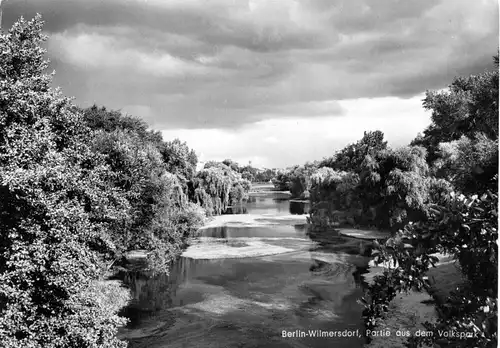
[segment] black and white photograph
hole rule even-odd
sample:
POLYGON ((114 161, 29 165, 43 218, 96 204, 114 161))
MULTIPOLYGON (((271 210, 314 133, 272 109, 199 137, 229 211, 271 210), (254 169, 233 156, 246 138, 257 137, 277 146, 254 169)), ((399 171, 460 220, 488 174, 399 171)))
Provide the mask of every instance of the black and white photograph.
POLYGON ((0 0, 0 348, 497 348, 498 342, 499 3, 495 0, 0 0))

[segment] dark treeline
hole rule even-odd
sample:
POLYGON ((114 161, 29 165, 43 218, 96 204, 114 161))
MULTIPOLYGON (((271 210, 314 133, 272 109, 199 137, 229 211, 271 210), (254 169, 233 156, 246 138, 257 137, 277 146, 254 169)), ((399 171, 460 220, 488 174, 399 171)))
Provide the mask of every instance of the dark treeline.
POLYGON ((130 250, 145 249, 148 253, 150 267, 157 272, 167 272, 169 263, 179 255, 189 236, 200 227, 206 216, 222 213, 229 205, 239 203, 247 197, 251 182, 224 164, 196 172, 197 158, 195 152, 180 140, 164 141, 160 133, 152 130, 140 119, 98 106, 83 109, 76 106, 58 90, 51 88, 52 76, 46 73, 48 62, 44 59, 42 20, 38 17, 30 21, 20 20, 7 32, 0 33, 0 77, 0 343, 6 347, 123 347, 127 345, 115 337, 117 327, 125 321, 117 315, 118 307, 109 306, 123 290, 101 281, 108 268, 130 250))
POLYGON ((437 302, 438 323, 425 323, 426 328, 434 332, 434 337, 420 338, 412 337, 408 344, 410 348, 422 343, 437 344, 442 347, 497 347, 497 303, 498 209, 498 55, 494 59, 494 70, 473 76, 455 78, 447 91, 437 92, 427 91, 422 107, 432 112, 432 123, 407 146, 390 149, 381 131, 365 132, 362 139, 336 152, 332 157, 280 171, 273 181, 278 188, 289 189, 294 197, 309 198, 311 203, 310 222, 316 230, 325 231, 340 226, 371 228, 392 232, 392 237, 382 245, 376 243, 375 261, 396 265, 377 277, 363 299, 365 324, 368 329, 376 328, 391 302, 399 292, 411 290, 426 290, 432 292, 427 272, 437 261, 434 253, 451 254, 455 258, 463 276, 463 280, 457 279, 456 290, 437 302), (468 337, 442 337, 438 331, 469 332, 468 337))

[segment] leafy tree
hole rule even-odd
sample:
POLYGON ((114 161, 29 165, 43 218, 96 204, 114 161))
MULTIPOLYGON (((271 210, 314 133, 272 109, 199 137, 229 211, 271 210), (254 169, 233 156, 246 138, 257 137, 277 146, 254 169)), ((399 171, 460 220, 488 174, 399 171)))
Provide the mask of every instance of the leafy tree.
POLYGON ((181 141, 178 139, 174 139, 173 141, 163 142, 158 146, 164 162, 167 164, 167 169, 168 171, 179 175, 187 180, 191 180, 195 174, 198 161, 195 151, 189 148, 186 143, 181 141))
POLYGON ((125 322, 103 306, 92 289, 92 283, 99 276, 100 250, 115 248, 107 232, 109 228, 126 217, 127 202, 112 185, 113 174, 98 155, 94 154, 87 145, 89 132, 80 115, 66 98, 57 91, 50 88, 51 76, 44 73, 48 63, 44 60, 42 19, 38 16, 30 21, 20 20, 6 33, 0 34, 1 57, 0 63, 0 201, 0 342, 8 347, 124 347, 125 343, 115 338, 117 326, 125 322))
POLYGON ((132 132, 144 139, 155 142, 162 142, 161 133, 148 130, 148 125, 142 119, 128 115, 123 115, 119 110, 109 110, 104 106, 99 108, 95 103, 93 106, 81 110, 83 113, 85 121, 90 128, 94 130, 103 130, 107 132, 112 132, 118 130, 122 130, 132 132))
POLYGON ((367 328, 375 327, 391 301, 398 293, 412 289, 429 290, 431 285, 426 275, 429 268, 435 265, 438 260, 432 253, 439 252, 450 254, 456 259, 466 280, 465 284, 460 284, 444 303, 438 304, 439 319, 438 323, 425 323, 426 328, 434 333, 433 337, 410 339, 409 346, 438 343, 442 347, 497 347, 497 328, 498 307, 497 302, 498 280, 498 195, 490 192, 477 196, 466 197, 452 193, 440 198, 439 203, 433 204, 429 220, 410 224, 383 245, 379 245, 375 260, 392 264, 394 267, 385 270, 383 275, 375 277, 375 284, 369 289, 368 296, 361 301, 365 305, 364 315, 367 328), (450 331, 463 332, 466 337, 443 337, 439 332, 450 331))
MULTIPOLYGON (((409 223, 383 245, 378 246, 375 259, 379 262, 390 262, 394 267, 385 271, 383 275, 375 278, 375 284, 369 288, 368 295, 363 301, 365 322, 368 328, 374 327, 398 292, 414 289, 430 290, 426 272, 438 259, 431 254, 438 252, 454 255, 465 279, 447 299, 437 305, 439 319, 437 323, 425 323, 426 328, 434 332, 432 337, 410 339, 407 346, 415 347, 424 344, 437 344, 441 347, 496 347, 498 339, 497 329, 498 307, 497 301, 498 281, 498 197, 496 193, 498 183, 498 70, 467 78, 459 77, 454 80, 448 92, 428 92, 423 106, 433 112, 432 123, 423 135, 414 140, 413 144, 421 144, 429 150, 428 162, 432 164, 431 173, 436 176, 428 179, 428 206, 426 218, 415 219, 416 223, 409 223), (459 337, 443 337, 439 332, 465 333, 459 337)), ((494 61, 498 68, 498 55, 494 61)))
MULTIPOLYGON (((314 219, 322 226, 328 221, 352 226, 375 227, 379 229, 396 231, 411 219, 420 219, 426 217, 426 205, 429 200, 429 187, 428 166, 425 160, 426 150, 420 147, 403 147, 396 149, 387 149, 385 143, 380 143, 381 135, 377 139, 378 147, 367 147, 360 145, 364 152, 345 150, 341 153, 357 154, 364 153, 364 159, 346 156, 336 164, 343 163, 338 167, 351 168, 352 163, 357 163, 356 170, 344 171, 327 171, 322 168, 314 178, 311 189, 312 216, 320 215, 325 217, 322 222, 320 218, 314 219), (325 179, 319 179, 319 175, 326 175, 325 179), (325 206, 329 208, 323 212, 325 206)), ((356 144, 366 144, 368 138, 366 133, 364 138, 356 144)))
MULTIPOLYGON (((114 185, 124 191, 131 208, 130 215, 126 225, 115 235, 123 251, 138 248, 154 251, 165 242, 173 247, 162 246, 164 257, 169 260, 174 258, 178 249, 183 243, 182 239, 189 236, 189 231, 179 231, 174 224, 169 223, 168 218, 184 210, 188 204, 188 199, 182 188, 181 183, 176 176, 167 171, 167 165, 163 162, 162 157, 155 144, 142 141, 136 133, 117 131, 109 133, 101 131, 94 134, 93 148, 106 156, 106 160, 116 175, 114 185)), ((199 227, 195 224, 192 228, 199 227)), ((164 266, 168 263, 164 261, 164 266)))
POLYGON ((254 175, 252 173, 245 170, 240 174, 242 174, 242 178, 247 180, 251 182, 252 182, 256 181, 254 175))
POLYGON ((190 184, 190 194, 191 200, 199 204, 204 207, 209 215, 220 215, 230 206, 240 203, 248 198, 248 193, 251 187, 250 181, 242 178, 241 174, 234 171, 224 163, 213 161, 205 163, 205 168, 197 173, 190 184))
POLYGON ((204 207, 209 215, 213 214, 218 215, 225 211, 230 204, 230 200, 229 196, 232 186, 232 181, 230 176, 222 168, 210 167, 210 168, 199 171, 192 182, 191 194, 194 201, 204 207))
POLYGON ((333 157, 325 159, 318 164, 318 167, 329 167, 341 171, 352 171, 356 172, 360 170, 361 165, 367 156, 372 156, 376 153, 387 148, 387 142, 385 141, 383 132, 377 130, 375 131, 364 132, 362 139, 355 143, 347 146, 336 153, 333 157))
POLYGON ((240 168, 237 162, 235 162, 230 159, 225 159, 225 160, 221 162, 230 168, 234 171, 239 173, 240 172, 240 168))
POLYGON ((482 133, 489 139, 498 140, 498 97, 499 93, 498 56, 495 56, 495 70, 487 71, 479 75, 474 75, 466 77, 456 77, 447 91, 437 92, 428 90, 423 104, 425 109, 432 112, 432 124, 419 136, 413 141, 413 145, 420 145, 426 147, 429 153, 428 162, 433 163, 438 157, 439 144, 458 140, 463 136, 473 139, 477 133, 482 133))
POLYGON ((497 186, 498 160, 498 140, 493 140, 486 137, 482 132, 471 138, 463 136, 458 140, 447 143, 443 143, 439 144, 439 157, 434 163, 434 170, 437 177, 441 177, 453 183, 458 190, 465 193, 472 193, 485 190, 486 189, 495 190, 497 186))
POLYGON ((289 188, 293 198, 308 199, 309 197, 309 192, 311 188, 311 176, 317 169, 315 163, 307 163, 302 166, 297 166, 290 172, 289 179, 289 188))
POLYGON ((301 166, 297 165, 283 170, 278 171, 276 175, 272 180, 273 183, 276 189, 284 191, 288 190, 292 193, 292 198, 309 199, 309 191, 311 188, 311 176, 318 168, 316 162, 308 162, 301 166))
POLYGON ((311 175, 311 182, 310 199, 311 205, 309 221, 315 230, 322 230, 330 228, 334 226, 351 223, 354 224, 350 217, 360 211, 361 206, 356 195, 356 188, 359 184, 359 175, 351 172, 339 172, 327 167, 321 167, 311 175))
POLYGON ((277 190, 284 191, 288 191, 290 188, 290 183, 291 185, 290 178, 291 170, 287 169, 285 170, 279 170, 277 174, 272 180, 273 184, 277 190))
POLYGON ((275 172, 271 169, 263 169, 265 170, 257 171, 258 172, 254 174, 254 180, 257 182, 267 182, 271 181, 274 177, 275 176, 275 172))
POLYGON ((428 199, 428 167, 425 159, 426 153, 425 149, 417 147, 402 147, 397 149, 387 149, 374 154, 374 158, 368 156, 360 168, 360 184, 358 188, 358 195, 363 203, 363 214, 371 209, 375 209, 374 225, 383 229, 397 230, 410 220, 425 218, 426 206, 428 199))
POLYGON ((198 160, 195 151, 189 148, 186 143, 176 139, 164 142, 161 133, 150 130, 147 124, 142 120, 136 117, 128 115, 123 115, 120 111, 114 110, 109 110, 104 107, 98 107, 94 105, 91 107, 83 110, 85 120, 88 126, 95 130, 103 131, 110 133, 121 130, 133 135, 138 138, 137 141, 147 142, 153 144, 159 151, 168 171, 177 175, 183 181, 191 180, 196 170, 198 160))

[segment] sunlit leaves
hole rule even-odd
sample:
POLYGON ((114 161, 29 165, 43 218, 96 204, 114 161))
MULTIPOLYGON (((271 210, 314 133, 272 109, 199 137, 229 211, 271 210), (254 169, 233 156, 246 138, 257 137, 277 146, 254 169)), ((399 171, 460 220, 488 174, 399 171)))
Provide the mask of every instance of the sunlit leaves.
POLYGON ((85 294, 91 283, 98 275, 100 260, 96 245, 103 245, 105 250, 112 250, 115 246, 106 233, 109 226, 122 218, 127 205, 120 193, 109 186, 111 174, 100 157, 91 152, 87 145, 89 132, 67 98, 49 87, 51 76, 43 74, 46 67, 41 46, 44 37, 41 32, 42 22, 38 17, 29 22, 21 20, 8 33, 0 35, 0 74, 2 78, 0 86, 0 221, 0 299, 0 342, 9 347, 120 347, 124 344, 115 338, 117 324, 124 322, 94 302, 86 301, 85 294))

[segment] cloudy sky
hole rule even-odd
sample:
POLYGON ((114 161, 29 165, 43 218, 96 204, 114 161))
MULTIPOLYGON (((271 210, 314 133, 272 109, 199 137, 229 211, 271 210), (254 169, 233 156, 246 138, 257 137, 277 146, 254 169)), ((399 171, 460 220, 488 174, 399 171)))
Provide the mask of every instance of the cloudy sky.
POLYGON ((43 15, 50 38, 47 44, 52 68, 56 70, 55 84, 61 86, 66 95, 74 96, 77 104, 87 106, 95 103, 141 117, 154 128, 162 131, 166 139, 181 138, 196 150, 203 161, 230 158, 245 164, 251 161, 254 166, 281 167, 321 158, 360 138, 365 130, 382 130, 392 146, 405 145, 429 124, 429 114, 422 109, 421 101, 426 90, 445 88, 455 75, 476 74, 492 67, 492 57, 498 49, 498 4, 495 0, 72 0, 4 0, 3 28, 9 27, 19 17, 32 18, 37 12, 43 15))

